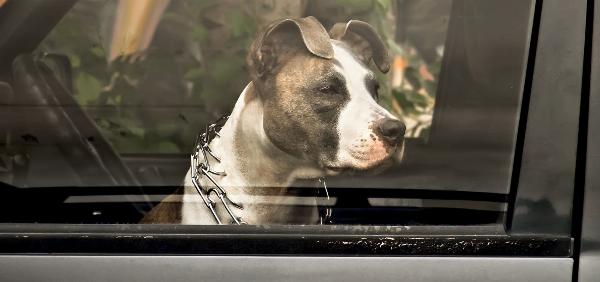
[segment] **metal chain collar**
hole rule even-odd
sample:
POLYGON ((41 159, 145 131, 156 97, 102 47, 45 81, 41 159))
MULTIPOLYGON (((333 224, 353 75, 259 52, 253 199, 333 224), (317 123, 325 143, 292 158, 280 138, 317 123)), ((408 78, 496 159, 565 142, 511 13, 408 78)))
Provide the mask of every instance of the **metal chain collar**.
MULTIPOLYGON (((235 214, 232 209, 243 209, 243 205, 231 199, 226 192, 224 188, 220 186, 212 176, 226 176, 225 171, 216 171, 211 168, 209 160, 209 156, 220 163, 221 159, 212 152, 209 146, 210 142, 216 137, 220 137, 219 132, 230 116, 223 116, 215 122, 206 127, 205 131, 197 136, 192 153, 190 157, 191 165, 191 176, 192 182, 197 192, 213 216, 217 224, 223 224, 216 211, 217 202, 210 197, 213 195, 217 197, 231 218, 231 224, 238 224, 236 225, 248 224, 235 214), (204 176, 209 179, 215 188, 204 189, 200 184, 199 179, 204 176)), ((331 223, 331 208, 328 207, 323 209, 319 208, 320 220, 320 224, 331 223)), ((329 197, 326 183, 324 177, 318 179, 326 194, 327 200, 329 197)))
POLYGON ((210 141, 216 137, 220 137, 218 132, 228 118, 228 116, 224 116, 212 124, 206 127, 205 132, 198 135, 191 156, 191 177, 193 185, 198 193, 218 224, 223 224, 216 211, 216 201, 211 199, 211 195, 216 195, 232 219, 232 223, 240 225, 245 223, 233 213, 233 208, 243 209, 242 205, 231 200, 224 189, 215 181, 212 175, 221 176, 225 176, 227 173, 212 170, 209 160, 209 155, 220 163, 220 158, 214 155, 209 146, 210 141), (207 178, 212 182, 215 187, 208 189, 204 189, 199 182, 201 175, 207 178))

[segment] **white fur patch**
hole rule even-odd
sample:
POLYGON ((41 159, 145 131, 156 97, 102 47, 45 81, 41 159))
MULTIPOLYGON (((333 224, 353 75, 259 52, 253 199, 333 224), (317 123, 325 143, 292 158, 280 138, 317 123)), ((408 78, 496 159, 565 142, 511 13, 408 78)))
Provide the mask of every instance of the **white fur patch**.
POLYGON ((342 110, 339 117, 338 128, 340 144, 337 156, 338 162, 340 167, 348 167, 362 169, 366 169, 376 165, 389 156, 382 140, 374 134, 375 121, 385 118, 396 118, 376 102, 367 88, 365 80, 368 76, 373 76, 372 72, 353 56, 347 48, 334 41, 334 57, 340 64, 340 66, 336 66, 336 70, 342 74, 346 81, 346 87, 351 98, 342 110))
MULTIPOLYGON (((234 213, 250 224, 262 224, 270 222, 275 217, 290 218, 294 217, 295 209, 276 209, 272 211, 261 207, 266 203, 284 206, 294 204, 299 205, 316 206, 316 198, 304 199, 300 197, 288 198, 277 195, 272 197, 259 195, 252 195, 251 189, 265 187, 276 189, 288 187, 295 178, 302 177, 318 177, 322 175, 321 170, 311 167, 279 150, 270 142, 263 129, 263 117, 262 104, 259 99, 246 99, 250 85, 240 95, 232 113, 220 132, 220 136, 211 141, 210 147, 215 154, 221 158, 221 163, 211 159, 211 168, 217 171, 225 171, 227 176, 213 176, 216 182, 225 189, 232 200, 244 204, 244 209, 234 209, 234 213), (239 157, 236 153, 239 147, 243 147, 245 155, 239 157), (236 144, 236 137, 244 141, 236 144), (267 151, 272 158, 265 158, 267 151), (276 215, 270 214, 277 211, 276 215)), ((191 180, 190 171, 185 178, 182 214, 182 224, 215 224, 214 218, 198 194, 191 180)), ((231 218, 219 203, 216 208, 217 213, 221 219, 226 220, 231 218)), ((206 189, 215 187, 206 177, 200 177, 200 185, 206 189)), ((317 215, 316 209, 310 213, 314 219, 308 222, 316 222, 317 215)))

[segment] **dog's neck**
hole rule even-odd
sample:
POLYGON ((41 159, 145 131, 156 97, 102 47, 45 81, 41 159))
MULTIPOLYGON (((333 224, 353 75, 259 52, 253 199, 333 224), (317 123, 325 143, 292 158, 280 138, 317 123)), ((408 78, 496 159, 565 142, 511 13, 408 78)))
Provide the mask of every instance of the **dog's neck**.
POLYGON ((317 177, 319 173, 317 169, 311 169, 309 163, 292 156, 282 151, 273 144, 266 135, 263 128, 263 110, 262 103, 251 82, 242 93, 229 118, 220 131, 220 136, 213 139, 209 146, 216 156, 222 158, 220 163, 212 161, 217 164, 215 169, 225 171, 228 175, 218 178, 229 187, 240 189, 252 194, 259 188, 264 187, 272 189, 277 188, 283 193, 293 180, 298 177, 317 177))
MULTIPOLYGON (((280 220, 289 222, 290 216, 289 207, 284 207, 280 204, 284 201, 288 203, 296 201, 292 198, 286 196, 287 188, 296 178, 315 178, 322 175, 321 171, 316 167, 284 152, 275 146, 266 135, 263 126, 263 105, 255 87, 250 83, 244 90, 238 100, 229 118, 218 133, 220 137, 216 137, 210 142, 209 147, 215 155, 220 158, 220 162, 210 157, 209 161, 212 171, 224 171, 227 175, 213 177, 220 186, 224 188, 232 200, 239 202, 245 206, 243 210, 234 209, 235 213, 245 221, 252 224, 271 223, 276 223, 280 220)), ((201 177, 200 182, 201 186, 205 188, 215 187, 213 183, 205 177, 201 177)), ((192 187, 185 187, 192 195, 197 196, 192 187)), ((228 222, 229 217, 226 213, 219 212, 228 222)), ((189 174, 186 178, 186 186, 189 186, 189 174)), ((315 217, 315 213, 304 216, 315 217)), ((184 222, 186 216, 184 208, 184 222)), ((188 198, 190 193, 185 193, 188 198)))

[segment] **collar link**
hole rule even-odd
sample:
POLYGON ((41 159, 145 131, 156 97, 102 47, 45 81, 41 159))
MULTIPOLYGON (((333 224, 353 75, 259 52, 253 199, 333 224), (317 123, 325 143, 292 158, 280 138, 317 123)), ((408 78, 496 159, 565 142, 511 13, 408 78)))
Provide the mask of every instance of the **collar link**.
MULTIPOLYGON (((235 215, 234 209, 242 210, 244 205, 232 200, 228 195, 223 187, 217 183, 213 176, 226 176, 226 172, 213 170, 210 165, 209 156, 220 163, 221 159, 213 153, 209 146, 210 142, 216 137, 220 137, 219 132, 230 116, 223 116, 215 122, 206 127, 205 131, 197 136, 192 153, 190 156, 192 182, 197 192, 211 213, 217 224, 224 224, 216 210, 217 202, 210 196, 216 196, 227 212, 231 220, 231 224, 236 224, 238 225, 247 224, 242 218, 235 215), (200 177, 206 177, 215 187, 206 189, 200 185, 200 177)), ((322 208, 318 207, 319 210, 320 224, 332 223, 332 208, 322 208)), ((318 179, 319 185, 325 192, 327 199, 329 198, 326 182, 324 176, 318 179)), ((322 189, 318 188, 317 194, 322 189)))

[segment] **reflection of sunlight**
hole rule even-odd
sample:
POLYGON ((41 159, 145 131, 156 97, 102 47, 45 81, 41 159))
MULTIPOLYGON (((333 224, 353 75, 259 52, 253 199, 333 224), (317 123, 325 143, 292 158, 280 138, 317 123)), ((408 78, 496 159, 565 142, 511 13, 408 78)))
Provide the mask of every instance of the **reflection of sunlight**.
POLYGON ((121 56, 135 55, 147 49, 151 42, 161 17, 171 0, 150 0, 142 1, 120 0, 117 10, 110 47, 110 52, 108 58, 109 62, 121 56))

